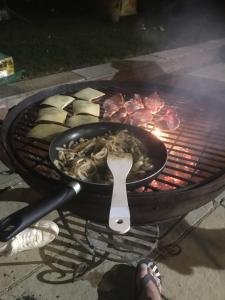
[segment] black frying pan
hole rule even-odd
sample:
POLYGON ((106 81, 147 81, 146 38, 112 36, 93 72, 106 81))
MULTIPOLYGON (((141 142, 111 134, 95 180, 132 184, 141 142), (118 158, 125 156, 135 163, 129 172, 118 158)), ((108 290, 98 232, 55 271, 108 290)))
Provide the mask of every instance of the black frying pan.
MULTIPOLYGON (((102 122, 98 123, 95 123, 83 125, 69 130, 60 135, 51 142, 49 149, 49 156, 52 164, 56 168, 55 164, 53 162, 58 159, 58 152, 56 148, 66 145, 71 141, 79 140, 81 138, 89 139, 94 137, 103 135, 109 131, 114 132, 126 129, 132 132, 144 145, 153 161, 154 168, 148 176, 140 180, 132 181, 126 183, 128 189, 133 189, 141 186, 153 179, 162 171, 165 166, 167 159, 167 151, 165 145, 152 134, 138 127, 117 123, 107 123, 102 122)), ((81 189, 101 193, 112 192, 112 184, 101 184, 76 180, 57 169, 61 174, 65 181, 65 186, 55 194, 19 210, 0 221, 0 241, 7 241, 23 230, 31 225, 55 209, 74 199, 81 189)))

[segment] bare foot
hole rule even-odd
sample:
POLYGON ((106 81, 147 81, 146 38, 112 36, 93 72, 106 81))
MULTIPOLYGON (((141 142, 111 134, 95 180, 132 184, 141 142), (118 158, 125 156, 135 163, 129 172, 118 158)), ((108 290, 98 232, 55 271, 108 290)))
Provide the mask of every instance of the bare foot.
MULTIPOLYGON (((152 268, 145 262, 142 263, 138 264, 136 281, 138 292, 137 299, 135 300, 161 300, 160 290, 159 290, 161 286, 160 281, 160 279, 154 274, 157 274, 153 271, 154 267, 152 268)), ((151 262, 149 259, 149 263, 151 262)))

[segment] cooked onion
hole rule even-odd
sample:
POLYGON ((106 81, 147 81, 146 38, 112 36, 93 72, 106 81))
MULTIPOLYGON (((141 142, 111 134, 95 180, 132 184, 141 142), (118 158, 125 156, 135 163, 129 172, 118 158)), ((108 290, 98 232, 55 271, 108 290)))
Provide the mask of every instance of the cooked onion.
POLYGON ((109 132, 103 136, 99 136, 91 139, 81 139, 77 142, 70 142, 67 148, 57 148, 58 154, 58 160, 53 163, 71 177, 84 181, 100 183, 108 183, 112 182, 112 175, 107 166, 107 156, 109 152, 120 153, 131 153, 133 157, 133 165, 128 177, 128 181, 137 180, 148 176, 149 172, 153 167, 152 159, 148 156, 143 144, 127 130, 122 130, 113 134, 109 132))

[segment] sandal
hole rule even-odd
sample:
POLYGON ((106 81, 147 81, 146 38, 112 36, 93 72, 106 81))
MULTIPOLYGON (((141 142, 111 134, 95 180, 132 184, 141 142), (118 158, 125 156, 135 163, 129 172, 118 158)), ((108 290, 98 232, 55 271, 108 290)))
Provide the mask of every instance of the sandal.
POLYGON ((151 281, 154 283, 158 290, 161 295, 162 286, 161 285, 161 276, 158 268, 156 264, 150 259, 147 258, 140 261, 139 262, 136 269, 136 273, 135 280, 137 277, 137 275, 139 267, 141 264, 145 264, 147 267, 149 271, 149 273, 144 276, 145 277, 139 279, 139 282, 140 286, 138 287, 136 283, 136 288, 135 299, 139 299, 141 295, 145 290, 146 287, 150 280, 151 281))

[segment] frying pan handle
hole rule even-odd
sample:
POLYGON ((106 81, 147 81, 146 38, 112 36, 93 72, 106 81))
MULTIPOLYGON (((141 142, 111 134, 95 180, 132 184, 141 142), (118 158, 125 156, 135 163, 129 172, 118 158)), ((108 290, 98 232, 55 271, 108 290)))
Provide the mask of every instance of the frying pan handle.
POLYGON ((42 218, 42 217, 46 215, 55 209, 59 207, 73 199, 80 191, 81 187, 79 183, 73 183, 69 186, 67 186, 59 191, 55 194, 47 198, 42 199, 35 203, 31 205, 25 207, 19 210, 5 218, 0 221, 0 241, 5 242, 9 240, 23 230, 42 218))

